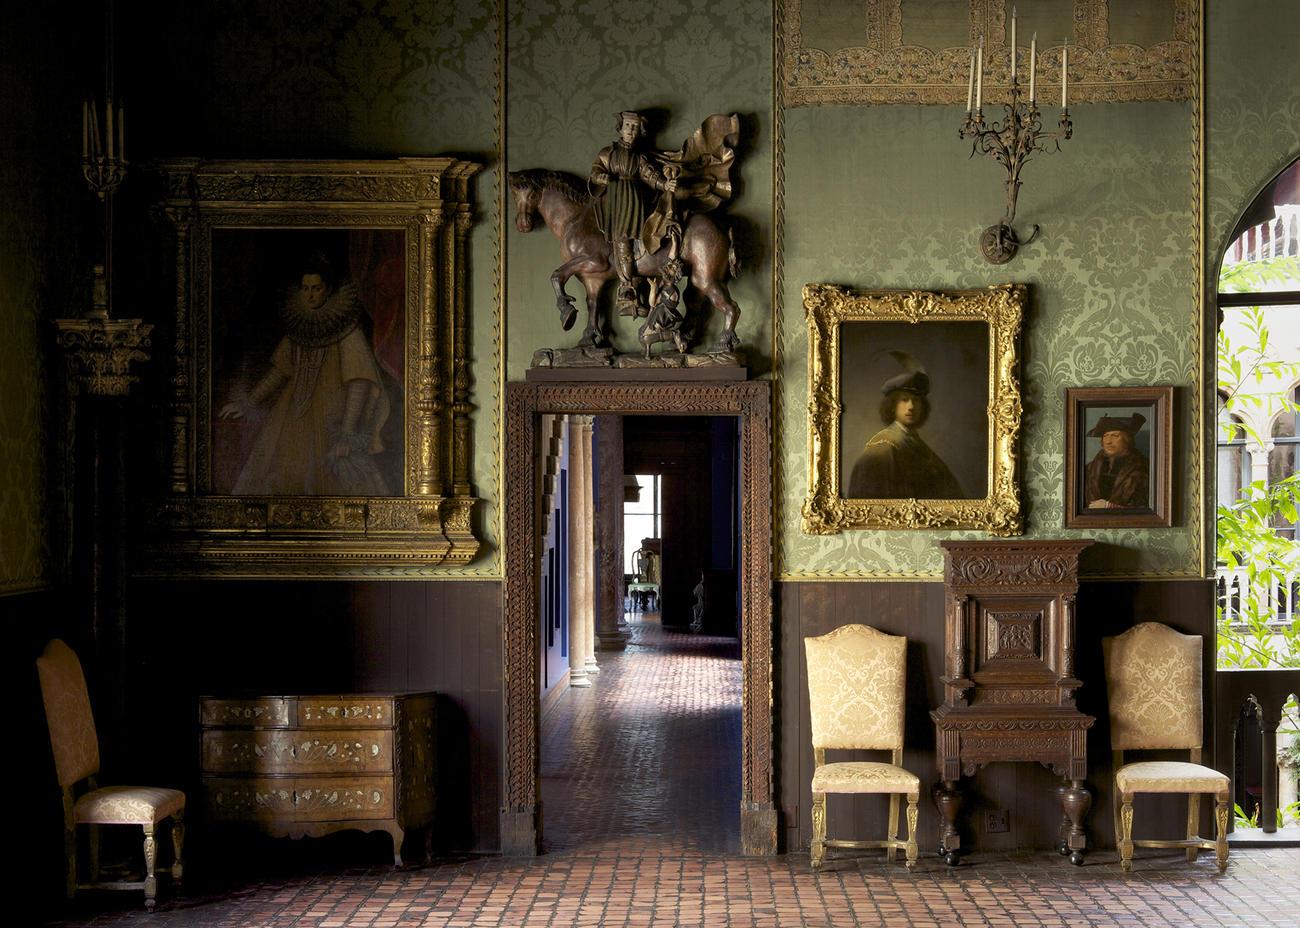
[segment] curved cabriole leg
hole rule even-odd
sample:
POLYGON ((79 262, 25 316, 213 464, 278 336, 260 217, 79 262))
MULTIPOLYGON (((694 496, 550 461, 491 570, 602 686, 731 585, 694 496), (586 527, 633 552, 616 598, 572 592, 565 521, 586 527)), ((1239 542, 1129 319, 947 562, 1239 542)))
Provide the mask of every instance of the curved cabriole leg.
POLYGON ((810 848, 810 858, 811 866, 814 871, 819 870, 823 862, 825 854, 826 824, 826 798, 825 793, 815 791, 812 795, 812 826, 813 830, 810 848))
POLYGON ((146 870, 144 885, 145 904, 147 909, 152 911, 156 903, 157 887, 157 879, 155 871, 157 852, 157 843, 155 837, 155 824, 147 824, 143 826, 144 836, 143 848, 146 870))
POLYGON ((1118 847, 1122 869, 1127 872, 1132 870, 1132 864, 1134 845, 1131 837, 1133 817, 1133 792, 1124 792, 1121 797, 1120 820, 1120 833, 1117 839, 1118 847))
POLYGON ((173 815, 173 822, 171 831, 174 854, 174 859, 171 870, 173 880, 177 883, 181 882, 183 875, 183 847, 185 830, 184 811, 180 810, 173 815))

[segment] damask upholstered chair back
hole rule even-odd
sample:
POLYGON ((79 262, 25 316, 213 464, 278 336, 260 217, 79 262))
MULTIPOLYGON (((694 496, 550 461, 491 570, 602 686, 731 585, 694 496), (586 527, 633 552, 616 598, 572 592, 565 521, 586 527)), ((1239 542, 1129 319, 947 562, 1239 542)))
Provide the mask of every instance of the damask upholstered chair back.
POLYGON ((1112 750, 1151 749, 1200 749, 1202 745, 1202 637, 1195 635, 1185 635, 1161 623, 1143 622, 1119 637, 1103 640, 1103 647, 1108 669, 1107 678, 1112 750))
POLYGON ((157 853, 156 826, 170 817, 174 858, 170 873, 176 882, 182 877, 183 819, 186 795, 179 790, 163 787, 115 786, 96 788, 95 780, 100 764, 98 742, 89 695, 81 665, 74 651, 59 639, 50 640, 36 662, 57 778, 63 794, 66 891, 70 899, 79 888, 143 889, 147 909, 154 909, 157 890, 155 868, 157 853), (145 879, 137 881, 99 881, 98 849, 93 832, 90 839, 90 881, 81 882, 77 859, 76 825, 134 825, 142 828, 144 836, 145 879))
POLYGON ((814 775, 811 786, 813 831, 810 852, 813 869, 821 868, 827 848, 885 848, 891 861, 897 848, 905 850, 907 867, 912 868, 917 858, 916 829, 920 779, 902 768, 905 704, 906 638, 883 633, 866 625, 852 624, 840 627, 823 636, 805 638, 814 775), (827 838, 826 793, 881 793, 890 795, 889 827, 885 841, 863 841, 827 838), (890 752, 890 762, 860 761, 826 762, 826 750, 873 750, 890 752), (899 796, 907 796, 908 840, 897 839, 899 796))
POLYGON ((98 774, 100 766, 98 740, 86 683, 76 653, 61 640, 53 639, 37 661, 37 665, 58 782, 62 788, 98 774))
POLYGON ((1132 870, 1134 847, 1185 848, 1187 860, 1195 863, 1200 849, 1214 849, 1220 873, 1227 868, 1228 856, 1227 831, 1230 784, 1227 776, 1201 764, 1203 708, 1202 703, 1203 638, 1198 635, 1186 635, 1158 622, 1144 622, 1116 637, 1103 639, 1115 781, 1113 812, 1117 845, 1123 870, 1132 870), (1133 840, 1134 796, 1139 793, 1180 793, 1189 795, 1186 838, 1133 840), (1215 795, 1216 841, 1199 837, 1199 809, 1201 793, 1215 795), (1188 750, 1188 761, 1158 759, 1125 763, 1125 751, 1188 750))
POLYGON ((892 750, 902 747, 903 740, 906 637, 887 635, 866 625, 852 624, 839 627, 825 636, 805 638, 811 718, 811 740, 815 748, 892 750))

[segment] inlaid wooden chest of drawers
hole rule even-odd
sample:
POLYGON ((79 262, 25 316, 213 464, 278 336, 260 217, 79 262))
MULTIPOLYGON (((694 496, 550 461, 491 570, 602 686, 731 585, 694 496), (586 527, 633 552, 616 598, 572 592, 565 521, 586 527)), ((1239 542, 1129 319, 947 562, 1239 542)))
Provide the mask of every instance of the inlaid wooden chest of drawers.
POLYGON ((201 774, 204 811, 211 822, 248 824, 276 837, 318 836, 343 829, 384 830, 392 834, 395 864, 401 866, 401 844, 407 829, 422 829, 426 859, 431 848, 435 803, 435 693, 296 695, 201 698, 201 774))

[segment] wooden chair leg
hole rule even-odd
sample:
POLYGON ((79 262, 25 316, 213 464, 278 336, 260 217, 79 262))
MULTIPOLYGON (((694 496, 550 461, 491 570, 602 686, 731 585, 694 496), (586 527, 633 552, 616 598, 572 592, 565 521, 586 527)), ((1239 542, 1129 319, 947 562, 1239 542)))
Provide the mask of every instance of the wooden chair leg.
POLYGON ((886 850, 887 860, 891 862, 895 861, 895 845, 897 841, 900 795, 896 793, 890 795, 889 819, 887 836, 888 842, 886 850))
MULTIPOLYGON (((1201 796, 1196 793, 1189 793, 1188 798, 1187 829, 1187 840, 1199 842, 1199 816, 1201 796)), ((1199 853, 1199 846, 1189 846, 1186 850, 1186 858, 1189 863, 1195 863, 1199 853)))
POLYGON ((1120 812, 1120 822, 1121 830, 1118 844, 1122 869, 1127 872, 1132 870, 1132 864, 1134 845, 1131 837, 1133 817, 1133 793, 1126 792, 1122 794, 1122 802, 1120 812))
POLYGON ((157 880, 155 871, 157 854, 157 843, 155 837, 156 826, 152 824, 147 824, 143 826, 144 835, 143 848, 146 870, 144 884, 145 906, 151 912, 155 906, 157 891, 157 880))
POLYGON ((1220 873, 1226 871, 1229 852, 1227 834, 1229 815, 1229 797, 1225 794, 1218 794, 1216 798, 1215 818, 1216 822, 1216 860, 1220 873))
POLYGON ((826 796, 824 792, 813 792, 812 797, 812 838, 810 846, 810 860, 812 869, 817 871, 821 867, 825 854, 826 824, 826 796))
POLYGON ((68 900, 72 900, 75 896, 78 882, 77 837, 72 814, 72 800, 70 791, 65 789, 64 804, 64 853, 66 865, 65 882, 65 895, 68 900))
POLYGON ((102 878, 100 853, 101 847, 101 835, 100 826, 92 823, 87 826, 87 862, 89 870, 89 882, 94 883, 100 882, 102 878))
POLYGON ((173 814, 173 820, 171 829, 174 858, 171 870, 172 878, 175 883, 180 883, 183 877, 183 847, 185 830, 184 813, 183 809, 173 814))
POLYGON ((915 867, 918 854, 918 847, 916 839, 916 830, 918 818, 918 807, 919 793, 914 793, 907 796, 908 803, 906 812, 907 824, 907 842, 905 852, 905 859, 906 865, 909 870, 915 867))

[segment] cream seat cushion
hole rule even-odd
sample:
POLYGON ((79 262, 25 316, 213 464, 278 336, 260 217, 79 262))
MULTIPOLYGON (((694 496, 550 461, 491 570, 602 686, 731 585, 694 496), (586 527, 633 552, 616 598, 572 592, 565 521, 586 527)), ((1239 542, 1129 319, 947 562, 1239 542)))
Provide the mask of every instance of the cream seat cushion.
POLYGON ((115 786, 97 789, 78 798, 73 809, 74 821, 78 823, 101 824, 155 824, 185 808, 185 794, 175 789, 156 787, 115 786))
POLYGON ((814 773, 811 788, 812 792, 857 793, 919 793, 920 778, 895 765, 881 762, 837 762, 822 765, 814 773))
POLYGON ((1229 788, 1229 780, 1227 776, 1209 767, 1188 762, 1168 761, 1149 761, 1124 765, 1116 773, 1116 785, 1121 792, 1148 792, 1209 793, 1226 792, 1229 788))

